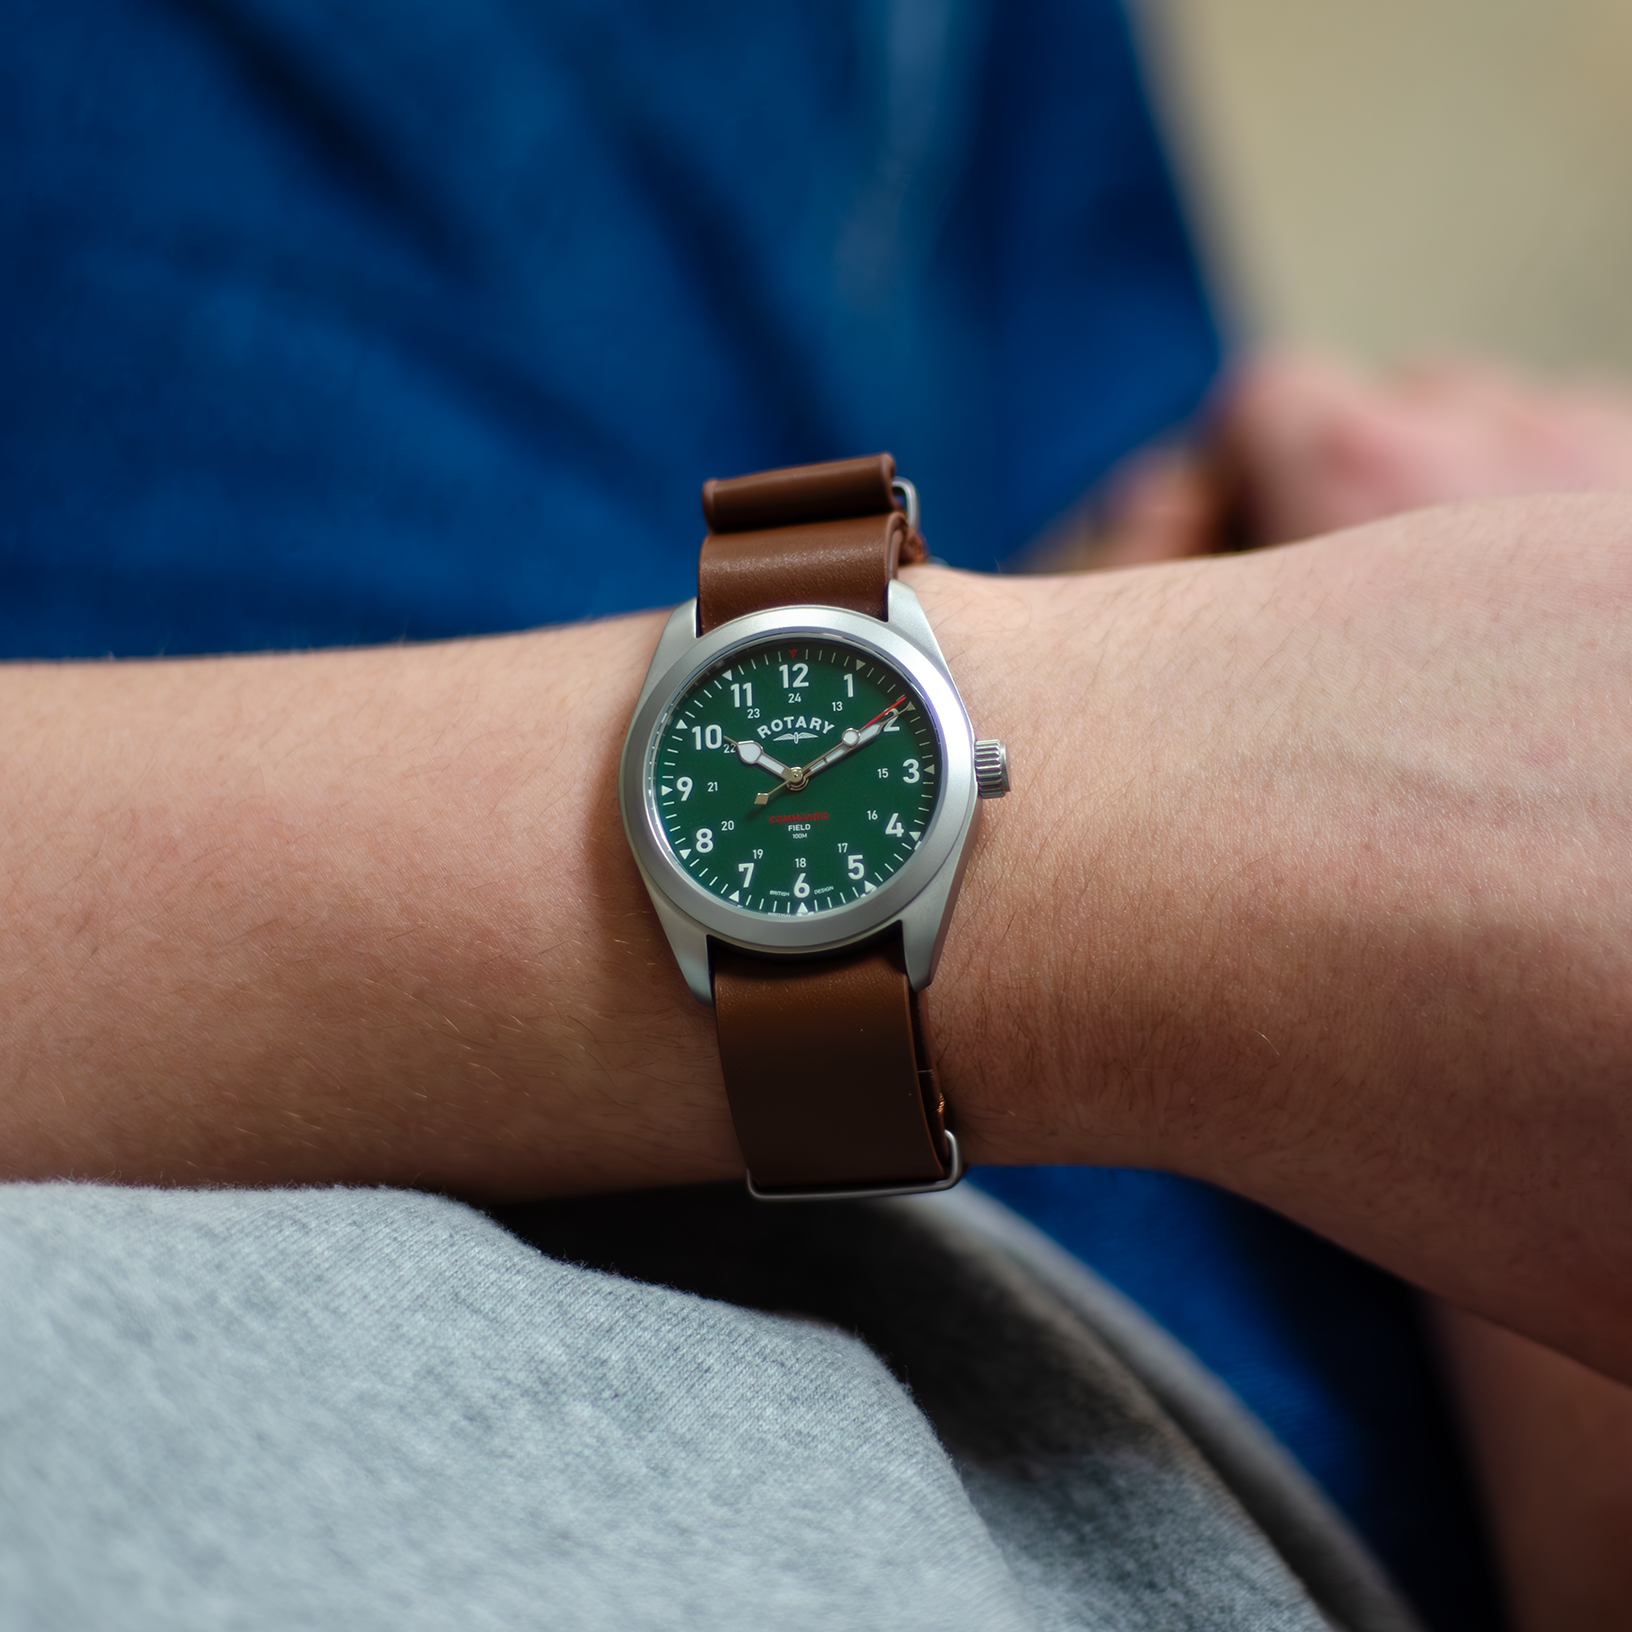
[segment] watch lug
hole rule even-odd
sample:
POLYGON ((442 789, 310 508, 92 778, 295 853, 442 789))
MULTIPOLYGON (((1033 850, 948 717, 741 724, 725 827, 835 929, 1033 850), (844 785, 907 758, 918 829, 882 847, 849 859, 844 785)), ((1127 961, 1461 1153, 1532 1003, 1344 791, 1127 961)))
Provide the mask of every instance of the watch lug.
POLYGON ((713 1007, 712 983, 706 931, 675 908, 667 898, 647 880, 648 892, 674 956, 693 996, 706 1005, 713 1007))
POLYGON ((634 713, 638 714, 657 682, 681 657, 687 648, 696 642, 696 598, 675 607, 667 620, 644 678, 634 713))
POLYGON ((893 579, 887 589, 887 621, 893 629, 925 652, 950 681, 951 676, 943 654, 919 599, 910 587, 893 579))
POLYGON ((902 931, 904 959, 911 989, 920 991, 929 986, 935 974, 979 825, 980 810, 977 804, 971 813, 970 825, 962 841, 935 877, 902 912, 899 919, 902 931))

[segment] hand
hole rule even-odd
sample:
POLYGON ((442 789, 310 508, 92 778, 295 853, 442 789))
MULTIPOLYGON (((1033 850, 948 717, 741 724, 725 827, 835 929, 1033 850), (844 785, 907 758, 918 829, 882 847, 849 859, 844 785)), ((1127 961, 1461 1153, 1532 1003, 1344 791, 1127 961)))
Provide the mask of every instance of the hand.
POLYGON ((802 768, 802 775, 791 785, 800 786, 829 764, 875 739, 900 710, 907 699, 904 695, 861 728, 845 728, 839 742, 802 768))
POLYGON ((733 748, 742 762, 749 765, 758 765, 772 774, 786 779, 791 769, 766 752, 758 743, 748 740, 740 741, 726 737, 724 741, 733 748))
MULTIPOLYGON (((784 787, 794 791, 802 790, 814 775, 829 764, 876 738, 908 699, 904 695, 861 728, 846 728, 837 744, 804 766, 783 767, 752 744, 734 744, 747 763, 766 762, 781 775, 784 787), (753 748, 755 757, 750 760, 744 748, 753 748)), ((755 806, 765 806, 778 789, 772 789, 755 796, 755 806)))
MULTIPOLYGON (((726 737, 725 741, 735 750, 744 764, 758 765, 781 779, 781 787, 802 787, 804 778, 801 768, 787 766, 764 750, 758 743, 726 737)), ((781 791, 780 786, 755 795, 755 806, 764 807, 776 792, 781 791)))
POLYGON ((1244 367, 1225 395, 1219 419, 1224 462, 1234 469, 1253 542, 1275 543, 1348 527, 1414 509, 1456 500, 1556 491, 1632 490, 1632 393, 1608 381, 1543 382, 1491 364, 1451 358, 1373 374, 1314 354, 1269 354, 1244 367))

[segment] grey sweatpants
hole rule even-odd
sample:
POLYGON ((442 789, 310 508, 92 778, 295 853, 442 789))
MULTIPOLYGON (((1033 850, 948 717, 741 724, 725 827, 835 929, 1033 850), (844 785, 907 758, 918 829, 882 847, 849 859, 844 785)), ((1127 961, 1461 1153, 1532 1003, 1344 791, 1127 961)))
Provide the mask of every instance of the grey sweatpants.
POLYGON ((441 1198, 391 1191, 163 1191, 65 1185, 0 1187, 0 1623, 9 1628, 370 1628, 865 1629, 1408 1629, 1412 1621, 1338 1518, 1224 1391, 1129 1305, 1011 1214, 974 1193, 890 1203, 753 1207, 735 1190, 707 1188, 517 1209, 497 1219, 441 1198))

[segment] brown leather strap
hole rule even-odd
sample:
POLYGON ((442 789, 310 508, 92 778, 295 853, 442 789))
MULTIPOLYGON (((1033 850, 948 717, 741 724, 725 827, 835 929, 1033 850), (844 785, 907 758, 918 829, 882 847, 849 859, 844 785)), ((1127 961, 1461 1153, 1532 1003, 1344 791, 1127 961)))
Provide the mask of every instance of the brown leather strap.
POLYGON ((720 1051, 733 1120, 752 1182, 761 1191, 934 1184, 949 1172, 943 1105, 915 995, 909 987, 898 928, 885 940, 864 951, 798 963, 757 958, 716 942, 713 951, 715 1004, 720 1051))
MULTIPOLYGON (((907 979, 899 927, 865 950, 821 960, 770 959, 712 942, 714 992, 719 1045, 733 1119, 752 1181, 760 1192, 935 1184, 949 1175, 944 1107, 926 1045, 918 1003, 907 979)), ((700 634, 750 612, 797 604, 831 605, 885 619, 888 587, 901 563, 923 559, 928 551, 895 503, 893 457, 881 456, 776 470, 704 485, 703 510, 710 529, 699 562, 698 623, 700 634)))
POLYGON ((896 506, 891 486, 895 463, 888 453, 869 458, 790 468, 704 484, 703 509, 711 530, 700 551, 698 583, 698 630, 704 635, 730 619, 790 603, 834 606, 885 618, 888 584, 902 563, 925 559, 925 544, 896 506))
POLYGON ((896 507, 891 485, 896 471, 893 456, 887 454, 758 472, 742 477, 706 481, 702 493, 702 507, 709 530, 715 533, 750 531, 796 523, 887 513, 896 507))

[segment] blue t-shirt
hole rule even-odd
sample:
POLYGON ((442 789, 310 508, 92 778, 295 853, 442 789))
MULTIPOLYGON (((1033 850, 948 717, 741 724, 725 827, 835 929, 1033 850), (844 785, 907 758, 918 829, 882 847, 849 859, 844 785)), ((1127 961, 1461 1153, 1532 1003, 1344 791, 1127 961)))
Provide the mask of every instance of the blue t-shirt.
POLYGON ((1216 339, 1115 6, 925 0, 793 6, 455 0, 3 0, 0 303, 0 654, 154 654, 377 641, 510 629, 677 601, 692 591, 704 477, 889 448, 925 494, 932 547, 952 564, 989 569, 1011 554, 1126 451, 1193 410, 1216 364, 1216 339))

